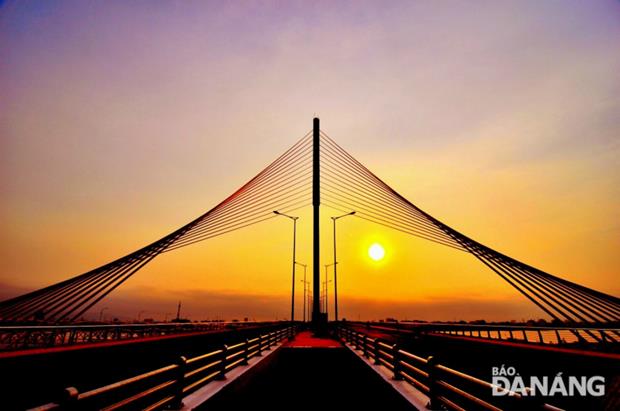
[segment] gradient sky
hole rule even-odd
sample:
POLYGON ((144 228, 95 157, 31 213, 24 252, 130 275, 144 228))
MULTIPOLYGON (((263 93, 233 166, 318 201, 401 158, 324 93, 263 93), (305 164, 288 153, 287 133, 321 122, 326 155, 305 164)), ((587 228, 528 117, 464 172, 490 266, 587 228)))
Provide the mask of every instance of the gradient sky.
MULTIPOLYGON (((407 198, 448 224, 487 245, 551 273, 612 294, 620 295, 620 1, 513 1, 443 2, 419 1, 125 2, 5 1, 0 10, 0 297, 9 297, 86 271, 153 241, 215 205, 306 133, 315 114, 321 117, 323 130, 407 198)), ((352 218, 340 221, 340 314, 348 318, 517 319, 545 317, 540 311, 471 256, 352 218), (373 240, 386 246, 387 258, 374 264, 364 254, 373 240)), ((185 313, 195 319, 220 317, 281 318, 288 316, 290 277, 290 221, 277 219, 159 257, 94 310, 107 306, 109 314, 130 319, 140 310, 160 319, 182 299, 185 313)), ((299 226, 299 260, 310 262, 310 214, 304 210, 299 226)), ((336 212, 325 210, 323 254, 331 250, 328 216, 336 212)))

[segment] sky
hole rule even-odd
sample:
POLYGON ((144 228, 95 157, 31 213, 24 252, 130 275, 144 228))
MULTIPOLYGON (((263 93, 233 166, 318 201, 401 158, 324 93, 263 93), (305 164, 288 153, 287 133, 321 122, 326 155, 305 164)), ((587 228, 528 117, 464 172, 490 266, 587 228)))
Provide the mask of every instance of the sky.
MULTIPOLYGON (((483 244, 551 273, 613 295, 620 295, 620 48, 620 1, 392 1, 88 2, 4 1, 0 6, 0 296, 6 298, 78 275, 152 242, 213 207, 309 131, 315 115, 320 117, 322 129, 377 175, 422 209, 483 244)), ((352 319, 402 318, 430 320, 494 320, 546 318, 542 312, 471 256, 351 217, 338 222, 340 316, 352 319), (366 250, 374 241, 383 244, 387 257, 379 263, 369 260, 366 250)), ((88 314, 94 318, 103 307, 107 316, 130 320, 143 310, 142 317, 165 318, 182 300, 184 315, 194 319, 232 318, 283 319, 290 315, 291 226, 285 219, 275 219, 158 257, 88 314)), ((311 213, 301 209, 298 236, 298 261, 311 262, 311 213)), ((322 264, 331 263, 331 210, 324 208, 322 223, 322 264)), ((298 283, 296 310, 301 314, 302 300, 298 283)))

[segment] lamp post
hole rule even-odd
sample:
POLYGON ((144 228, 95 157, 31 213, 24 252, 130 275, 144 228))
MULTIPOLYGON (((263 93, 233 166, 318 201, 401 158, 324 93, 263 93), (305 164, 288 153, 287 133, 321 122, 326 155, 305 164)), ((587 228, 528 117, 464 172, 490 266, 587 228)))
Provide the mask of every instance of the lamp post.
POLYGON ((296 224, 299 217, 287 215, 276 210, 272 212, 277 215, 287 217, 293 221, 293 248, 292 271, 292 284, 291 307, 291 323, 295 322, 294 321, 294 309, 295 297, 294 299, 295 291, 295 279, 296 257, 296 224))
POLYGON ((296 264, 302 266, 304 269, 304 273, 303 280, 301 281, 303 284, 303 322, 306 322, 306 314, 307 310, 306 307, 307 301, 306 297, 307 291, 307 284, 310 284, 309 283, 306 279, 306 275, 307 265, 302 263, 296 262, 296 264))
POLYGON ((324 308, 326 314, 326 318, 327 318, 328 308, 328 284, 334 281, 330 280, 324 280, 322 283, 322 293, 323 297, 322 300, 323 310, 324 308))
POLYGON ((341 218, 352 215, 353 215, 357 212, 355 211, 350 212, 339 216, 331 217, 333 224, 333 248, 334 282, 334 296, 335 302, 334 301, 335 318, 335 322, 339 321, 338 310, 338 306, 337 283, 337 267, 336 244, 336 221, 341 218))
POLYGON ((140 312, 139 310, 137 317, 137 321, 140 322, 141 316, 142 314, 146 312, 145 310, 141 310, 140 312))
POLYGON ((324 296, 325 300, 324 304, 325 308, 326 317, 327 321, 329 316, 328 313, 328 283, 332 281, 328 279, 328 268, 331 266, 336 266, 336 263, 331 263, 329 264, 325 264, 325 271, 324 292, 324 296))

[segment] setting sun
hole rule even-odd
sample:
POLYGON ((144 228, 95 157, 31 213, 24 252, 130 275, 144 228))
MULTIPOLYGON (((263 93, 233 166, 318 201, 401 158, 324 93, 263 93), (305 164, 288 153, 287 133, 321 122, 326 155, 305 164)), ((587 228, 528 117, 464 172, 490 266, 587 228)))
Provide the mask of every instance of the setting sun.
POLYGON ((369 247, 368 252, 369 255, 372 260, 377 261, 381 260, 383 259, 385 255, 385 251, 383 247, 379 244, 378 243, 374 243, 369 247))

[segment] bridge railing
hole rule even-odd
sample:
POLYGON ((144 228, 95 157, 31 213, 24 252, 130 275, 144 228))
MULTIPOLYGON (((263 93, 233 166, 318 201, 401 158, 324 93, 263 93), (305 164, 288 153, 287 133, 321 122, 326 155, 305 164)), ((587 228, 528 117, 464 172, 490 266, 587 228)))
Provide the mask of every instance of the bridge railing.
POLYGON ((64 390, 60 400, 31 409, 31 411, 74 410, 82 409, 137 410, 181 409, 184 397, 213 381, 226 379, 226 374, 236 367, 247 364, 251 358, 261 356, 263 351, 268 350, 284 339, 293 337, 296 332, 296 326, 285 326, 271 332, 259 334, 252 338, 230 345, 224 345, 219 349, 191 358, 179 357, 176 363, 98 388, 80 393, 75 387, 69 387, 64 390))
POLYGON ((103 324, 81 325, 37 326, 0 326, 0 351, 5 351, 34 348, 40 348, 111 341, 161 336, 185 333, 213 331, 231 328, 244 327, 256 325, 256 323, 246 322, 203 322, 199 323, 164 323, 142 324, 103 324))
POLYGON ((420 334, 435 334, 499 340, 549 345, 592 344, 620 344, 620 329, 608 327, 562 326, 548 326, 550 327, 491 324, 487 325, 477 324, 422 323, 383 323, 379 325, 375 324, 369 325, 377 329, 407 331, 420 334))
POLYGON ((424 358, 404 350, 396 344, 392 344, 382 340, 340 325, 336 330, 337 335, 351 347, 376 365, 382 365, 392 372, 394 380, 404 380, 423 393, 429 398, 428 408, 453 410, 478 409, 498 411, 504 409, 533 409, 555 411, 561 411, 561 409, 538 400, 534 397, 521 395, 475 377, 440 364, 436 358, 432 356, 424 358), (504 394, 500 396, 492 396, 493 389, 504 394))

